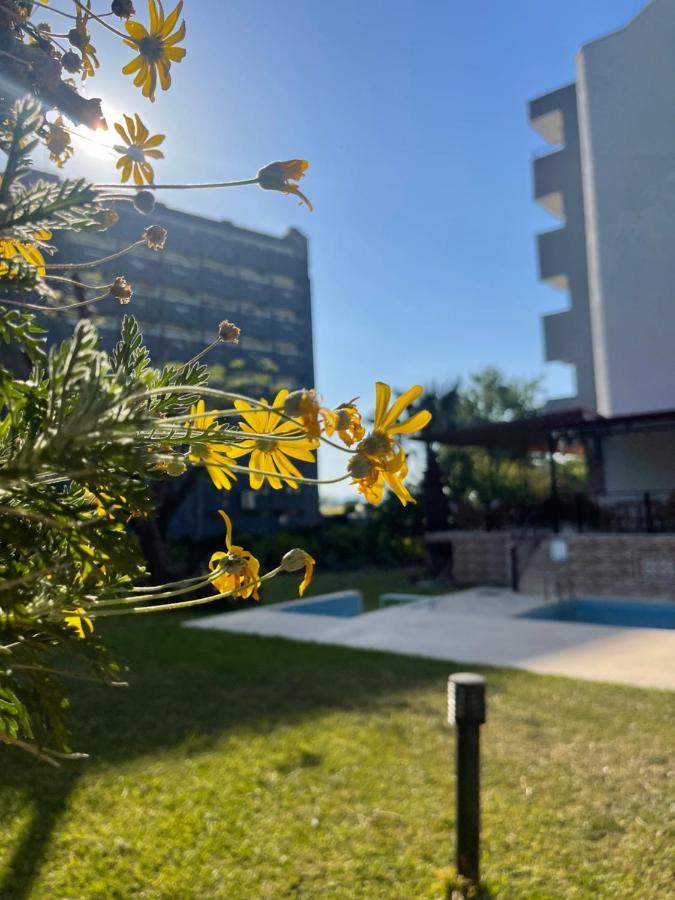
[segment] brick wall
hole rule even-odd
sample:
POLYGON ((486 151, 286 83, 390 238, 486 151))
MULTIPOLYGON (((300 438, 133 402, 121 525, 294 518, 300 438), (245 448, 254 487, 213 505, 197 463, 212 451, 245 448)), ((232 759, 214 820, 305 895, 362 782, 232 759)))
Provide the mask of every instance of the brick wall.
POLYGON ((451 532, 435 532, 427 535, 427 543, 434 546, 439 554, 445 547, 451 563, 450 573, 453 579, 462 584, 510 585, 510 575, 509 550, 512 535, 508 532, 449 531, 451 532))
POLYGON ((568 547, 568 561, 562 564, 572 592, 575 596, 607 596, 668 599, 675 600, 675 535, 645 535, 627 534, 587 535, 581 534, 565 536, 568 547))
MULTIPOLYGON (((558 581, 561 591, 571 596, 604 596, 675 600, 675 535, 605 534, 566 534, 559 536, 567 542, 568 560, 563 563, 551 563, 545 543, 530 562, 537 572, 523 572, 523 590, 531 582, 532 593, 543 593, 545 580, 551 585, 558 581)), ((510 586, 509 547, 514 536, 509 532, 448 531, 427 534, 427 543, 434 546, 436 553, 447 553, 452 577, 459 583, 510 586)))

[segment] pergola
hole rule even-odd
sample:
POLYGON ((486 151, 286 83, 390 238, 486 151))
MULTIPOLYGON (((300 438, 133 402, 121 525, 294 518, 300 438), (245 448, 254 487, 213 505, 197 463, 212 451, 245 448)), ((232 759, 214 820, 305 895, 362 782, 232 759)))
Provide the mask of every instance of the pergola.
POLYGON ((675 430, 675 409, 670 410, 611 417, 605 417, 577 408, 546 413, 502 422, 475 422, 446 429, 430 430, 419 435, 419 439, 427 443, 438 443, 450 446, 470 446, 510 452, 542 452, 548 455, 550 479, 550 497, 554 532, 559 530, 559 502, 556 469, 555 454, 562 445, 578 444, 587 449, 593 446, 594 442, 610 435, 640 432, 675 430))

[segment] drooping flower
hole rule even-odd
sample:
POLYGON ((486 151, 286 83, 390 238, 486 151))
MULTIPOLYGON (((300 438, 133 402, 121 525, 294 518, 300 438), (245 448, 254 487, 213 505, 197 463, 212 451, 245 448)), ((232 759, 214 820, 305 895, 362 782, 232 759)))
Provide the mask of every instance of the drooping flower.
POLYGON ((326 415, 331 416, 332 412, 322 407, 315 390, 303 388, 287 394, 284 404, 284 411, 285 415, 298 420, 302 428, 309 437, 315 440, 319 438, 322 428, 320 417, 326 422, 326 415))
POLYGON ((349 447, 361 440, 365 435, 365 429, 362 424, 361 416, 355 405, 355 401, 353 400, 340 405, 334 410, 334 416, 330 419, 326 419, 326 434, 330 437, 336 432, 345 445, 349 447))
POLYGON ((126 21, 125 26, 130 38, 123 42, 139 54, 121 70, 125 74, 135 74, 134 83, 151 102, 155 102, 155 93, 158 78, 162 90, 168 90, 171 84, 170 68, 172 62, 180 62, 186 54, 185 49, 176 46, 185 36, 186 29, 185 22, 181 22, 177 30, 173 32, 181 12, 183 4, 181 0, 169 15, 165 16, 161 0, 148 0, 150 25, 148 30, 137 21, 126 21))
POLYGON ((299 597, 303 596, 312 579, 314 567, 316 562, 308 553, 300 548, 294 548, 286 553, 281 560, 281 568, 287 572, 295 572, 304 569, 304 575, 298 589, 299 597))
POLYGON ((134 183, 140 186, 146 183, 151 184, 154 180, 154 170, 148 161, 148 157, 157 159, 164 158, 164 154, 156 148, 165 140, 165 135, 161 134, 150 136, 150 132, 136 113, 133 119, 125 114, 124 118, 127 130, 119 123, 114 124, 115 129, 124 142, 124 146, 114 145, 113 149, 121 155, 116 164, 116 168, 121 170, 121 183, 127 182, 132 175, 134 183))
POLYGON ((362 451, 358 450, 348 463, 348 470, 359 491, 369 503, 376 505, 380 503, 383 497, 385 484, 390 488, 404 506, 415 501, 405 485, 404 480, 408 473, 405 452, 399 447, 392 454, 385 458, 375 458, 362 451))
MULTIPOLYGON (((211 443, 207 442, 191 444, 188 456, 189 461, 196 463, 204 463, 215 488, 229 490, 232 482, 236 477, 231 468, 233 461, 231 457, 232 449, 229 445, 211 443)), ((207 430, 212 426, 216 418, 214 414, 206 412, 204 400, 199 400, 196 405, 191 406, 191 413, 195 418, 186 423, 186 428, 190 425, 199 430, 207 430)))
MULTIPOLYGON (((38 274, 43 277, 46 273, 44 256, 37 246, 21 241, 6 239, 0 241, 0 259, 9 260, 17 256, 22 257, 25 261, 36 269, 38 274)), ((52 237, 51 232, 41 228, 33 234, 37 241, 47 241, 52 237)), ((12 266, 0 261, 0 276, 12 275, 12 266)))
POLYGON ((47 125, 49 130, 45 141, 47 148, 50 152, 49 158, 60 168, 73 156, 74 151, 69 133, 64 126, 63 116, 59 116, 54 122, 47 125))
MULTIPOLYGON (((296 422, 284 420, 278 412, 268 408, 268 401, 261 399, 262 408, 253 406, 242 400, 235 400, 235 406, 242 414, 241 430, 253 436, 249 439, 245 439, 232 447, 229 453, 236 458, 250 454, 249 467, 260 471, 249 473, 251 489, 259 489, 266 479, 274 490, 282 489, 282 480, 293 489, 297 489, 298 483, 288 476, 303 477, 290 458, 312 463, 316 461, 312 451, 318 442, 302 435, 296 422)), ((289 392, 283 388, 275 397, 272 407, 282 408, 289 392)))
POLYGON ((76 5, 76 24, 68 33, 68 38, 71 44, 79 50, 82 56, 81 77, 83 81, 89 76, 93 78, 96 69, 100 67, 95 48, 91 43, 87 24, 91 16, 90 12, 91 0, 86 0, 86 10, 80 4, 76 5))
POLYGON ((298 184, 292 183, 293 181, 298 182, 304 175, 309 166, 308 160, 294 159, 285 161, 276 161, 261 168, 257 174, 257 180, 260 187, 266 190, 275 190, 288 194, 293 193, 313 211, 312 202, 300 190, 298 184))
POLYGON ((218 593, 232 592, 233 596, 245 599, 252 596, 255 600, 259 600, 259 561, 248 551, 239 546, 232 545, 232 524, 230 519, 224 511, 218 510, 225 523, 226 529, 225 552, 217 551, 210 557, 209 568, 212 572, 218 569, 222 570, 212 582, 213 586, 218 593))
POLYGON ((75 630, 81 639, 85 639, 88 631, 89 635, 94 632, 94 626, 91 618, 86 615, 86 611, 81 607, 77 607, 73 610, 65 610, 64 621, 66 626, 75 630))

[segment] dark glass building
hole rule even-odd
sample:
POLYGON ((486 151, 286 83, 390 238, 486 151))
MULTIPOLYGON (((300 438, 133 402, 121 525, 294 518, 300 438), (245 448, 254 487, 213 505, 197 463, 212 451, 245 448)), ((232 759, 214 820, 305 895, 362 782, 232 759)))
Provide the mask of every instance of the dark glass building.
MULTIPOLYGON (((134 288, 130 305, 122 306, 111 297, 72 313, 70 318, 49 316, 49 340, 58 340, 71 331, 77 313, 92 319, 100 331, 102 346, 109 351, 118 340, 123 314, 132 313, 139 322, 154 365, 181 364, 195 356, 217 337, 219 323, 227 318, 242 330, 239 345, 217 345, 202 361, 210 367, 210 385, 271 400, 281 387, 291 389, 314 386, 311 304, 307 240, 296 228, 280 238, 157 205, 148 218, 121 203, 119 222, 106 232, 66 233, 54 237, 59 253, 50 261, 85 262, 111 255, 138 239, 149 224, 159 224, 169 231, 165 249, 157 253, 143 246, 116 260, 78 274, 81 281, 109 284, 117 275, 124 275, 134 288)), ((277 527, 310 526, 319 520, 317 488, 272 490, 267 484, 259 491, 250 491, 247 477, 240 475, 232 492, 217 491, 203 470, 172 519, 171 532, 175 535, 187 534, 197 539, 223 530, 216 509, 226 509, 240 530, 270 532, 277 527)), ((303 473, 315 475, 315 467, 301 464, 303 473)), ((83 298, 65 292, 67 300, 83 298)))

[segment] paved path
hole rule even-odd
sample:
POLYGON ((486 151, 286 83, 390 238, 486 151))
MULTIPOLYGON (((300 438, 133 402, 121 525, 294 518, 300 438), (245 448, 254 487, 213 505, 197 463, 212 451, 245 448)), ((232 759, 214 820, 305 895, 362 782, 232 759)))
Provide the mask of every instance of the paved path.
POLYGON ((225 613, 190 621, 188 627, 221 630, 367 649, 374 649, 456 662, 510 666, 535 672, 675 690, 675 630, 631 628, 516 618, 517 613, 543 605, 541 597, 521 595, 504 589, 478 588, 437 597, 420 603, 390 607, 350 618, 341 618, 308 614, 288 614, 278 605, 231 613, 225 613))

